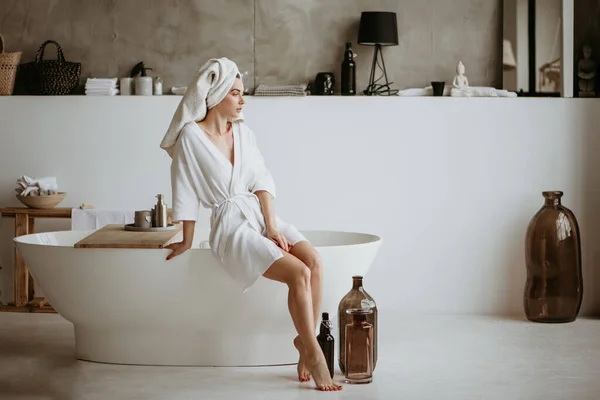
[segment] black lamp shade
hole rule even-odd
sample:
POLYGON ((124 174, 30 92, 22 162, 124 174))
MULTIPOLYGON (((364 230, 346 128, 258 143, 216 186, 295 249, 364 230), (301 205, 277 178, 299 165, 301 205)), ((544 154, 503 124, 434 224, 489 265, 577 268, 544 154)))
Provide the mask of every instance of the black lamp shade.
POLYGON ((370 11, 368 12, 362 12, 360 22, 359 28, 358 43, 364 45, 374 45, 378 44, 385 46, 398 45, 397 17, 395 12, 376 12, 370 11))

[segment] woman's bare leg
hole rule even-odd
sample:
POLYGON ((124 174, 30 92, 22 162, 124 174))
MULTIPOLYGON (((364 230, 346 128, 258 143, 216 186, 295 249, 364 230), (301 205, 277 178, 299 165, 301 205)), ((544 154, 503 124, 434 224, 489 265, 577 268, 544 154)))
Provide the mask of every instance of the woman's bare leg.
MULTIPOLYGON (((322 262, 319 254, 308 241, 302 241, 297 243, 291 248, 290 253, 296 257, 306 265, 311 270, 311 279, 310 279, 313 310, 314 326, 315 332, 321 312, 321 306, 323 279, 322 262)), ((304 363, 303 353, 305 350, 304 346, 299 336, 295 336, 293 343, 301 355, 298 364, 298 374, 300 381, 305 381, 310 379, 310 375, 304 363)))
POLYGON ((340 390, 341 386, 334 383, 330 376, 323 353, 316 339, 310 281, 311 277, 310 269, 296 257, 288 253, 283 252, 283 257, 276 261, 263 275, 267 278, 284 283, 289 287, 288 298, 288 306, 294 325, 306 350, 306 366, 315 381, 317 388, 321 390, 340 390))
POLYGON ((290 250, 290 253, 296 257, 306 265, 311 270, 311 280, 310 278, 315 330, 316 330, 317 325, 321 312, 323 278, 322 263, 319 253, 315 250, 309 242, 305 241, 297 242, 290 250))

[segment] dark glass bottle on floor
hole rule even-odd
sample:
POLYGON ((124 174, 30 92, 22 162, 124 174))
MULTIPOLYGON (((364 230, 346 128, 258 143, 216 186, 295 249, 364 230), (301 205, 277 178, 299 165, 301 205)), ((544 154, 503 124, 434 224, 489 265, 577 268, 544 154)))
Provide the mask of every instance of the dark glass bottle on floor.
POLYGON ((371 383, 374 369, 373 362, 374 357, 373 352, 373 326, 367 320, 368 316, 374 312, 370 309, 361 308, 347 310, 346 314, 351 316, 352 321, 345 326, 345 368, 346 370, 344 374, 346 383, 371 383))
POLYGON ((320 327, 320 332, 317 338, 318 343, 324 354, 330 374, 332 379, 334 375, 334 361, 335 341, 333 336, 331 332, 332 325, 329 319, 329 313, 323 311, 322 316, 322 321, 320 327))
POLYGON ((545 199, 544 204, 532 218, 527 228, 525 245, 526 255, 527 279, 524 292, 524 308, 527 319, 535 322, 558 323, 573 322, 577 317, 581 307, 583 291, 583 283, 581 265, 580 237, 578 223, 573 213, 561 204, 562 191, 547 191, 542 193, 545 199))
POLYGON ((344 59, 341 66, 341 95, 356 95, 356 64, 354 60, 354 54, 351 47, 351 43, 346 43, 346 47, 344 55, 344 59))
POLYGON ((338 361, 341 372, 345 373, 345 347, 344 343, 345 339, 345 326, 352 322, 352 315, 345 312, 350 309, 361 309, 363 308, 372 310, 372 313, 367 314, 367 320, 373 327, 373 352, 374 356, 373 365, 374 370, 377 363, 377 338, 378 334, 377 321, 378 317, 376 304, 374 300, 363 288, 363 276, 353 276, 353 287, 342 299, 339 304, 338 309, 339 353, 339 357, 338 361))

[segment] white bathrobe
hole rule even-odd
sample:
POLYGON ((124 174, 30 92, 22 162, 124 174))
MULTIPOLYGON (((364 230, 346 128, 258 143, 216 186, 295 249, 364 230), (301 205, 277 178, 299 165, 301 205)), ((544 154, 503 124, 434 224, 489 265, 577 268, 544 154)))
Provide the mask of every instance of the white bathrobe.
MULTIPOLYGON (((242 291, 248 290, 265 271, 277 260, 283 256, 282 251, 277 245, 265 236, 265 223, 258 197, 253 193, 260 190, 268 191, 274 199, 276 195, 275 185, 257 145, 254 133, 242 122, 233 122, 234 152, 234 164, 214 145, 204 131, 194 122, 189 122, 184 126, 174 147, 171 175, 173 202, 173 221, 197 220, 199 205, 212 209, 210 224, 211 230, 209 241, 213 254, 219 258, 224 268, 235 281, 239 283, 242 291)), ((293 245, 306 239, 295 227, 276 217, 277 228, 293 245)))

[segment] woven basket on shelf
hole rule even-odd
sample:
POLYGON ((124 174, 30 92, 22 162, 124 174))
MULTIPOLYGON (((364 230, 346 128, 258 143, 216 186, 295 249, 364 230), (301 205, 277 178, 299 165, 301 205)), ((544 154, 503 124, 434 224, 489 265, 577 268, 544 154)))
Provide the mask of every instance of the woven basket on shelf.
POLYGON ((78 86, 81 72, 81 63, 67 61, 64 56, 62 49, 58 43, 52 40, 47 40, 39 48, 34 61, 21 64, 19 73, 30 95, 65 95, 69 94, 78 86), (57 60, 44 60, 44 49, 48 44, 52 44, 56 46, 57 52, 57 60))
POLYGON ((0 44, 2 49, 0 53, 0 95, 12 95, 14 88, 17 69, 23 52, 10 52, 12 53, 5 52, 4 37, 0 34, 0 44))

